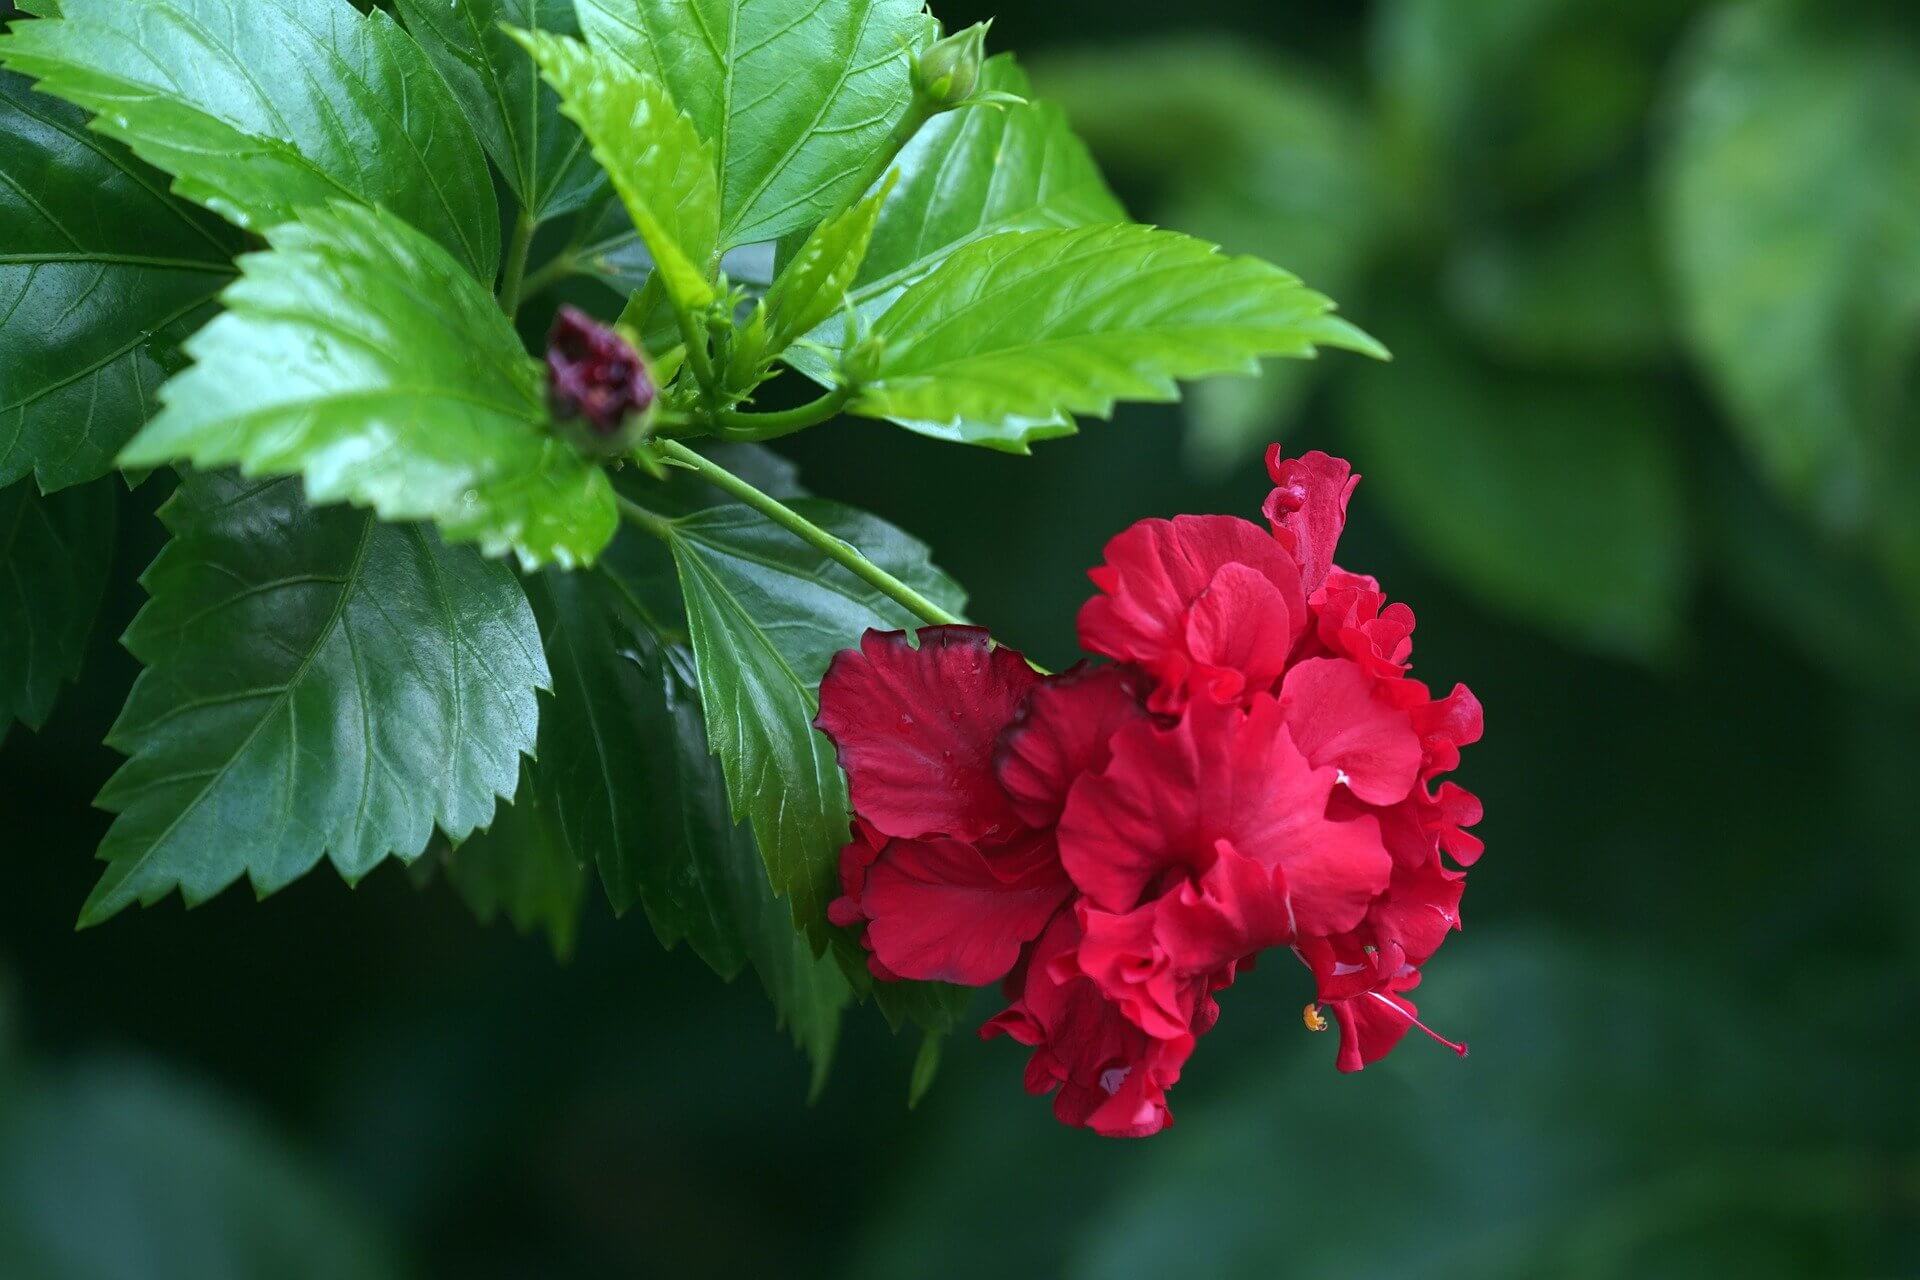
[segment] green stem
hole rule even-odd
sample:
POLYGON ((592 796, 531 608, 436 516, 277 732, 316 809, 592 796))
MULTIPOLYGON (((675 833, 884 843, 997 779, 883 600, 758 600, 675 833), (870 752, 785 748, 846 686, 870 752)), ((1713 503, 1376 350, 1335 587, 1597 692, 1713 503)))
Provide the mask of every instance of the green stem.
MULTIPOLYGON (((962 625, 963 621, 865 557, 860 551, 686 446, 672 440, 658 442, 659 451, 668 459, 684 467, 803 540, 931 625, 962 625)), ((657 533, 660 518, 639 508, 630 514, 631 503, 624 503, 621 509, 629 518, 657 533)))
POLYGON ((718 417, 716 402, 720 392, 708 344, 708 335, 700 318, 675 303, 674 308, 689 362, 699 387, 701 405, 709 417, 718 417))
POLYGON ((498 294, 499 305, 510 320, 516 316, 523 294, 523 286, 529 253, 538 222, 530 213, 523 209, 518 216, 509 243, 498 294))
POLYGON ((672 522, 616 492, 615 499, 617 508, 624 519, 665 540, 670 539, 672 522))
POLYGON ((570 251, 563 251, 527 275, 522 290, 522 298, 534 297, 575 272, 577 262, 570 251))
POLYGON ((851 388, 840 387, 807 403, 788 410, 761 412, 723 411, 713 419, 723 438, 733 441, 764 441, 795 433, 833 418, 851 402, 854 394, 851 388))

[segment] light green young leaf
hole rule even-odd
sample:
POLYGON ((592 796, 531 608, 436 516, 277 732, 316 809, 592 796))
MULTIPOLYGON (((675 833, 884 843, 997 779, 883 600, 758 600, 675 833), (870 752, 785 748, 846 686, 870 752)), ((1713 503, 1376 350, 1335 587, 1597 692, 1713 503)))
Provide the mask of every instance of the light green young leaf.
MULTIPOLYGON (((1057 106, 1038 101, 1002 109, 973 109, 943 114, 924 126, 896 160, 897 186, 884 204, 850 299, 870 320, 881 314, 903 291, 963 245, 1004 231, 1067 227, 1122 221, 1127 216, 1057 106)), ((894 421, 922 434, 1025 454, 1031 442, 1072 434, 1072 423, 1061 418, 1015 430, 999 423, 894 421)), ((989 59, 982 81, 989 89, 1027 95, 1028 81, 1009 54, 989 59)), ((833 383, 834 362, 815 351, 800 346, 787 351, 786 361, 824 386, 833 383)), ((843 330, 830 321, 809 335, 810 341, 833 349, 843 339, 843 330)))
POLYGON ((447 879, 484 925, 504 913, 521 934, 544 929, 558 958, 572 954, 586 887, 586 873, 551 811, 551 804, 531 778, 532 761, 524 761, 512 804, 499 805, 491 828, 475 833, 448 854, 445 866, 447 879))
POLYGON ((1692 559, 1670 403, 1655 384, 1626 377, 1523 376, 1488 367, 1467 350, 1438 341, 1425 314, 1406 318, 1388 334, 1398 355, 1394 366, 1361 369, 1345 384, 1345 419, 1353 437, 1352 457, 1366 459, 1364 489, 1404 526, 1410 544, 1493 607, 1590 650, 1626 658, 1656 661, 1669 655, 1682 627, 1692 559))
POLYGON ((814 225, 845 204, 869 178, 868 165, 910 103, 910 55, 934 30, 917 0, 578 0, 579 19, 592 44, 661 81, 715 151, 723 191, 720 248, 776 240, 814 225))
MULTIPOLYGON (((744 507, 724 506, 682 518, 671 525, 672 546, 687 610, 711 745, 723 764, 734 816, 750 821, 777 892, 789 899, 793 919, 823 946, 828 938, 825 912, 849 815, 845 785, 830 743, 813 728, 818 685, 834 653, 853 644, 866 628, 911 629, 919 620, 813 548, 744 507)), ((803 500, 795 509, 956 614, 965 606, 960 588, 930 563, 926 547, 877 518, 827 503, 803 500)))
POLYGON ((491 178, 474 132, 417 44, 382 11, 361 15, 345 0, 66 0, 61 18, 18 23, 0 41, 0 62, 41 80, 40 89, 99 113, 92 127, 126 144, 142 159, 175 176, 174 190, 249 230, 262 231, 288 220, 301 208, 345 197, 387 209, 439 241, 478 279, 491 284, 499 256, 499 222, 491 178))
MULTIPOLYGON (((1377 248, 1389 203, 1372 128, 1359 101, 1318 73, 1241 41, 1218 37, 1159 39, 1050 59, 1036 74, 1107 168, 1147 189, 1164 193, 1153 220, 1222 245, 1224 250, 1274 261, 1338 297, 1356 282, 1364 259, 1377 248)), ((1257 379, 1215 379, 1195 385, 1185 399, 1185 454, 1196 467, 1216 475, 1243 465, 1279 434, 1325 369, 1314 363, 1274 360, 1257 379)))
POLYGON ((579 32, 571 0, 397 0, 397 10, 456 95, 484 145, 523 208, 538 221, 558 217, 583 207, 601 188, 602 177, 580 132, 561 117, 557 96, 542 82, 532 61, 503 28, 507 26, 572 35, 579 32))
POLYGON ((1107 417, 1118 399, 1169 401, 1179 397, 1175 379, 1257 371, 1260 357, 1312 357, 1320 344, 1384 355, 1372 340, 1332 314, 1332 303, 1278 268, 1256 259, 1223 257, 1210 244, 1170 232, 1125 224, 1003 234, 966 245, 903 294, 875 325, 875 336, 887 344, 879 369, 851 406, 858 414, 932 422, 1002 424, 1011 439, 1033 426, 1087 414, 1107 417))
POLYGON ((607 476, 548 432, 549 416, 541 373, 490 296, 439 246, 390 214, 344 203, 310 209, 268 235, 273 251, 244 258, 242 278, 223 295, 228 311, 187 344, 195 365, 162 388, 163 410, 123 452, 123 465, 152 466, 184 459, 204 468, 236 464, 249 474, 302 474, 313 503, 352 501, 392 520, 431 519, 454 541, 477 541, 489 555, 514 549, 528 565, 589 563, 614 534, 618 518, 607 476))
POLYGON ((107 868, 81 914, 82 924, 96 924, 136 901, 149 905, 177 888, 190 906, 206 900, 244 874, 263 897, 309 872, 324 855, 353 883, 390 855, 409 862, 424 850, 436 822, 456 842, 492 820, 496 798, 510 795, 536 730, 536 690, 549 684, 533 614, 511 570, 468 549, 446 547, 429 527, 389 525, 350 508, 307 508, 294 481, 244 482, 228 473, 195 473, 161 511, 173 538, 143 578, 151 596, 124 639, 145 667, 107 741, 130 757, 104 788, 97 803, 117 816, 100 849, 107 868))
POLYGON ((863 264, 881 207, 893 188, 890 176, 844 213, 819 225, 775 280, 766 297, 768 317, 767 351, 776 354, 841 311, 848 302, 848 291, 863 264))
POLYGON ((530 53, 549 83, 560 93, 562 112, 581 127, 650 252, 655 268, 678 306, 689 310, 707 306, 716 297, 712 281, 719 232, 720 200, 714 156, 659 77, 576 41, 542 32, 515 32, 512 36, 530 53))
POLYGON ((0 313, 0 486, 30 475, 47 491, 93 479, 112 469, 114 455, 147 417, 155 389, 178 361, 177 346, 212 313, 216 293, 231 280, 239 238, 230 228, 165 194, 163 178, 87 127, 84 111, 30 90, 22 77, 0 73, 0 313))
POLYGON ((78 676, 105 587, 113 547, 118 497, 113 480, 105 479, 42 497, 29 482, 0 488, 0 739, 15 719, 37 729, 45 724, 61 684, 78 676))

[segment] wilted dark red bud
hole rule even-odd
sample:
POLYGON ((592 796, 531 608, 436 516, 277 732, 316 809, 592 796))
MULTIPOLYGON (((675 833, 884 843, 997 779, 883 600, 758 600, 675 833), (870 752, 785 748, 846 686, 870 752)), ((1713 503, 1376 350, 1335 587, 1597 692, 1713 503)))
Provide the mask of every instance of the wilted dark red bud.
POLYGON ((558 312, 548 340, 547 362, 551 401, 557 418, 585 429, 578 432, 587 442, 618 446, 635 433, 633 424, 643 422, 656 401, 657 389, 643 354, 611 327, 603 325, 577 308, 566 306, 558 312))

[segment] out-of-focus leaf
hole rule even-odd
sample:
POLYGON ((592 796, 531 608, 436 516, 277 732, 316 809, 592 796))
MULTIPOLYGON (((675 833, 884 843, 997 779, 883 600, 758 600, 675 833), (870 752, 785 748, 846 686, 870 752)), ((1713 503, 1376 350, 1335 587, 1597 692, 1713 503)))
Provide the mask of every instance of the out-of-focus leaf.
POLYGON ((1176 379, 1257 371, 1259 357, 1312 357, 1322 344, 1382 355, 1378 345, 1332 313, 1332 303, 1283 270, 1256 259, 1226 257, 1206 242, 1151 228, 1120 224, 1073 229, 1006 233, 965 245, 910 288, 882 315, 873 332, 886 351, 850 409, 853 413, 918 422, 926 433, 975 444, 1019 442, 1032 425, 1072 421, 1074 415, 1108 416, 1119 399, 1165 401, 1178 398, 1176 379))
MULTIPOLYGON (((1074 54, 1042 65, 1037 75, 1110 170, 1160 191, 1155 220, 1239 252, 1276 262, 1333 294, 1344 297, 1379 238, 1382 203, 1373 138, 1357 106, 1333 85, 1242 43, 1192 38, 1074 54)), ((1257 380, 1217 379, 1197 383, 1186 396, 1188 457, 1203 473, 1220 474, 1257 456, 1261 445, 1281 435, 1294 408, 1316 379, 1320 366, 1273 360, 1257 380)))
POLYGON ((549 83, 559 91, 563 113, 581 127, 647 248, 657 276, 680 308, 697 309, 713 301, 712 273, 721 211, 714 152, 701 138, 693 122, 674 101, 663 79, 606 51, 544 32, 515 32, 515 37, 530 53, 549 83))
POLYGON ((112 479, 106 479, 43 496, 26 480, 0 489, 0 739, 16 719, 37 730, 46 723, 61 684, 78 676, 105 586, 112 554, 118 497, 112 479))
POLYGON ((238 237, 221 222, 165 194, 163 177, 136 161, 124 148, 88 130, 84 111, 29 89, 24 77, 0 73, 0 281, 0 486, 30 475, 47 491, 106 474, 120 448, 146 418, 156 388, 178 361, 177 346, 214 311, 214 296, 231 278, 238 237))
POLYGON ((554 218, 582 207, 602 185, 601 175, 578 129, 561 117, 557 95, 542 83, 529 55, 515 44, 503 27, 574 35, 579 29, 570 0, 400 0, 396 5, 411 34, 419 41, 455 94, 486 149, 524 209, 536 219, 554 218))
POLYGON ((1431 235, 1449 211, 1470 216, 1549 193, 1625 156, 1637 138, 1656 90, 1655 72, 1665 46, 1694 6, 1693 0, 1525 0, 1461 5, 1448 0, 1387 0, 1374 23, 1374 64, 1382 101, 1383 123, 1407 204, 1403 212, 1414 234, 1431 235))
POLYGON ((1178 1111, 1180 1141, 1135 1167, 1118 1194, 1086 1227, 1066 1276, 1122 1280, 1182 1273, 1236 1280, 1402 1275, 1483 1280, 1548 1276, 1681 1278, 1720 1274, 1759 1278, 1870 1274, 1857 1222, 1874 1209, 1876 1170, 1825 1154, 1825 1117, 1766 1105, 1791 1068, 1765 1063, 1763 1016, 1742 1020, 1724 1000, 1701 997, 1677 965, 1659 970, 1614 950, 1585 949, 1536 935, 1457 943, 1421 989, 1422 1016, 1473 1043, 1474 1055, 1460 1064, 1413 1036, 1389 1060, 1347 1080, 1333 1074, 1331 1046, 1293 1029, 1207 1105, 1178 1111))
MULTIPOLYGON (((792 535, 745 507, 726 505, 684 517, 671 525, 671 539, 690 622, 702 701, 713 751, 722 759, 735 816, 750 820, 776 890, 789 899, 794 921, 824 946, 828 938, 825 910, 834 883, 837 853, 847 836, 848 806, 845 785, 830 742, 812 727, 820 681, 834 653, 855 644, 866 629, 911 629, 921 624, 908 611, 792 535)), ((794 508, 953 613, 964 608, 964 594, 929 561, 927 548, 894 527, 862 513, 816 501, 801 501, 794 508)))
POLYGON ((1671 347, 1673 322, 1647 212, 1637 191, 1609 182, 1607 191, 1580 200, 1573 208, 1556 217, 1483 230, 1463 237, 1444 266, 1444 294, 1449 306, 1480 343, 1506 360, 1577 369, 1593 369, 1650 364, 1665 358, 1671 347))
POLYGON ((244 258, 244 275, 224 296, 228 311, 188 343, 195 364, 162 389, 163 410, 123 452, 123 464, 147 467, 184 459, 204 468, 237 464, 249 474, 301 474, 313 503, 351 501, 389 520, 432 519, 451 540, 477 542, 488 555, 514 550, 528 565, 589 563, 612 537, 619 519, 606 475, 552 434, 543 376, 490 296, 435 243, 386 212, 340 203, 311 209, 269 234, 273 251, 244 258))
POLYGON ((869 177, 869 160, 908 106, 910 56, 935 27, 915 0, 578 0, 580 22, 594 45, 659 80, 716 151, 722 191, 721 248, 774 240, 812 226, 850 200, 869 177))
POLYGON ((62 1072, 59 1078, 31 1081, 0 1108, 0 1274, 25 1280, 323 1280, 389 1280, 403 1272, 358 1207, 347 1203, 281 1140, 195 1084, 143 1063, 102 1058, 62 1072))
POLYGON ((497 205, 482 149, 456 101, 415 42, 382 11, 362 16, 341 0, 66 0, 60 18, 18 23, 0 41, 0 62, 41 80, 39 88, 99 113, 92 127, 128 145, 142 159, 175 176, 174 190, 250 230, 266 231, 307 206, 347 197, 390 210, 440 243, 478 279, 491 285, 500 251, 497 205))
POLYGON ((1779 489, 1831 530, 1877 532, 1920 613, 1920 406, 1914 397, 1915 348, 1920 329, 1920 226, 1911 213, 1920 199, 1920 46, 1907 26, 1837 13, 1831 22, 1781 3, 1730 6, 1707 27, 1684 70, 1665 175, 1669 245, 1692 343, 1746 444, 1779 489))
POLYGON ((587 877, 533 778, 530 762, 524 762, 512 803, 499 805, 491 828, 475 833, 447 856, 445 867, 447 878, 482 923, 490 923, 503 912, 521 934, 544 929, 558 957, 572 954, 587 877))
POLYGON ((1367 489, 1396 517, 1416 551, 1491 605, 1596 651, 1648 660, 1666 655, 1680 633, 1691 560, 1670 402, 1656 383, 1610 378, 1530 377, 1500 373, 1413 322, 1387 331, 1397 357, 1393 365, 1355 372, 1345 391, 1345 418, 1367 489))
POLYGON ((465 548, 445 546, 429 527, 389 525, 350 508, 307 508, 294 481, 243 482, 225 472, 190 475, 162 511, 173 538, 143 578, 151 597, 126 634, 125 644, 146 666, 108 740, 130 757, 103 789, 97 803, 117 816, 99 851, 108 866, 81 914, 83 924, 96 924, 135 902, 151 904, 175 889, 193 906, 245 875, 262 896, 293 882, 327 856, 351 883, 391 854, 409 862, 425 849, 435 824, 457 841, 493 819, 496 797, 511 796, 523 754, 535 746, 536 689, 549 685, 533 615, 512 571, 465 548))

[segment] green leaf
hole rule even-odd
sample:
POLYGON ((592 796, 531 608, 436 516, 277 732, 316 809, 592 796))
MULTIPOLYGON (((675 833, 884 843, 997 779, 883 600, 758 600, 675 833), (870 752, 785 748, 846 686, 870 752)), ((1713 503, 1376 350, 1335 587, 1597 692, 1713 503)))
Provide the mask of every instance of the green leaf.
POLYGON ((114 456, 148 415, 154 391, 177 361, 177 346, 214 311, 213 297, 232 277, 238 237, 220 223, 164 194, 163 180, 116 145, 87 130, 84 112, 28 90, 27 80, 0 72, 0 225, 6 228, 0 271, 0 486, 32 474, 43 491, 80 483, 111 471, 114 456))
POLYGON ((714 156, 660 79, 577 41, 540 32, 513 32, 561 96, 562 112, 580 125, 649 250, 656 272, 679 307, 690 310, 707 306, 716 297, 712 282, 720 208, 714 156))
POLYGON ((1667 657, 1682 629, 1691 558, 1671 402, 1657 383, 1617 377, 1521 376, 1485 367, 1468 351, 1437 341, 1424 315, 1387 332, 1398 356, 1393 366, 1358 370, 1346 387, 1345 418, 1353 436, 1351 456, 1363 460, 1363 497, 1382 503, 1436 570, 1449 574, 1494 607, 1594 651, 1643 660, 1667 657))
POLYGON ((854 198, 871 176, 868 166, 910 104, 909 57, 934 29, 917 0, 577 0, 581 25, 594 45, 661 81, 715 151, 722 193, 721 249, 779 238, 813 226, 854 198))
POLYGON ((429 527, 389 525, 350 508, 306 508, 294 481, 244 482, 228 473, 195 473, 161 511, 173 538, 143 578, 151 597, 126 634, 125 645, 146 665, 107 741, 130 757, 103 790, 97 803, 117 816, 100 850, 109 867, 82 912, 82 924, 95 924, 136 901, 150 905, 175 888, 194 906, 245 874, 263 897, 311 870, 324 854, 353 883, 390 854, 409 862, 425 850, 435 822, 456 842, 491 821, 497 797, 512 794, 521 755, 535 745, 536 691, 549 683, 533 615, 512 572, 468 549, 446 547, 429 527))
POLYGON ((892 189, 891 176, 844 213, 819 225, 775 280, 766 297, 768 320, 767 351, 776 354, 841 311, 849 302, 848 292, 864 261, 882 205, 892 189))
POLYGON ((270 1276, 280 1280, 392 1280, 405 1274, 361 1207, 347 1200, 292 1150, 289 1142, 202 1085, 142 1061, 103 1057, 60 1066, 11 1088, 0 1121, 0 1274, 34 1280, 226 1280, 270 1276))
POLYGON ((445 867, 447 879, 484 925, 504 913, 522 935, 544 929, 558 958, 572 954, 586 885, 585 872, 549 809, 549 802, 531 779, 531 762, 524 762, 513 802, 498 807, 492 827, 474 834, 448 854, 445 867))
POLYGON ((851 410, 864 415, 956 424, 967 421, 999 424, 1010 440, 1036 425, 1070 420, 1073 414, 1109 415, 1117 399, 1177 400, 1176 378, 1256 372, 1261 356, 1313 357, 1318 343, 1384 355, 1376 343, 1331 314, 1332 304, 1281 269, 1255 259, 1222 257, 1212 245, 1170 232, 1126 225, 1008 233, 966 245, 902 295, 875 325, 875 335, 887 345, 877 373, 862 389, 851 410))
POLYGON ((579 131, 562 119, 556 95, 541 82, 534 64, 502 26, 572 35, 579 32, 571 0, 397 0, 400 15, 447 82, 522 207, 540 221, 581 209, 601 188, 601 175, 579 131))
MULTIPOLYGON (((818 551, 744 507, 724 506, 684 517, 671 525, 671 543, 689 618, 711 746, 722 762, 734 816, 750 821, 776 890, 790 900, 793 921, 824 945, 828 938, 825 907, 832 894, 838 850, 847 838, 848 808, 845 784, 829 741, 812 728, 818 685, 834 653, 856 643, 865 629, 914 629, 919 621, 818 551)), ((793 508, 956 614, 965 606, 961 589, 929 562, 927 548, 875 517, 826 503, 802 500, 793 508)))
POLYGON ((140 158, 175 176, 174 190, 250 230, 265 231, 309 206, 344 197, 386 208, 440 242, 477 278, 491 285, 499 254, 499 219, 490 174, 472 130, 417 44, 383 12, 361 15, 343 0, 66 0, 63 17, 16 24, 0 42, 0 61, 42 81, 38 88, 99 113, 92 127, 130 146, 140 158))
POLYGON ((924 1032, 914 1062, 909 1084, 908 1103, 909 1109, 916 1108, 930 1090, 938 1073, 945 1037, 943 1033, 924 1032))
MULTIPOLYGON (((962 245, 1005 231, 1065 227, 1121 221, 1126 215, 1057 106, 1031 101, 1025 106, 947 112, 922 127, 894 164, 897 186, 884 204, 850 299, 869 319, 876 318, 912 283, 924 276, 962 245)), ((996 423, 914 422, 895 418, 900 426, 931 436, 1025 454, 1031 442, 1071 434, 1072 424, 1060 419, 1015 430, 996 423)), ((1009 54, 989 59, 982 81, 990 90, 1027 94, 1028 81, 1009 54)), ((801 346, 787 351, 785 361, 825 386, 834 383, 834 361, 801 346)), ((829 322, 809 335, 811 341, 832 348, 841 342, 844 330, 829 322)))
POLYGON ((61 683, 77 679, 105 587, 113 549, 117 507, 115 482, 105 479, 42 497, 26 482, 0 489, 0 738, 15 719, 37 729, 45 725, 61 683))
POLYGON ((124 465, 149 466, 185 459, 205 468, 238 463, 248 474, 303 474, 313 503, 353 501, 391 520, 433 519, 453 541, 477 541, 489 555, 514 549, 528 565, 589 563, 612 537, 618 520, 606 475, 550 433, 543 375, 489 295, 435 243, 386 212, 344 204, 309 209, 268 235, 273 251, 243 259, 243 276, 223 297, 229 310, 187 344, 195 365, 162 388, 163 410, 121 455, 124 465))
POLYGON ((1900 452, 1920 431, 1913 390, 1915 317, 1920 314, 1920 229, 1912 216, 1920 186, 1920 49, 1904 26, 1803 19, 1788 5, 1757 4, 1726 8, 1705 28, 1683 78, 1665 170, 1666 233, 1688 336, 1744 443, 1779 490, 1830 528, 1856 532, 1877 513, 1897 517, 1920 506, 1911 468, 1900 452))
POLYGON ((546 820, 560 834, 575 862, 595 864, 617 913, 639 901, 663 946, 685 941, 702 960, 730 981, 750 962, 795 1040, 814 1062, 816 1088, 829 1066, 849 988, 831 958, 817 959, 773 891, 749 829, 734 823, 719 762, 708 751, 691 656, 677 630, 685 627, 670 566, 658 544, 628 540, 590 573, 544 575, 534 596, 554 677, 555 696, 544 710, 538 759, 527 768, 546 820))
POLYGON ((1642 192, 1611 183, 1607 191, 1582 197, 1575 206, 1548 220, 1482 231, 1460 240, 1445 269, 1445 290, 1451 308, 1480 341, 1507 360, 1590 369, 1652 365, 1670 358, 1673 318, 1642 192))

